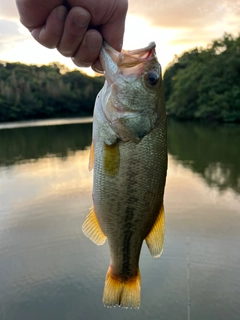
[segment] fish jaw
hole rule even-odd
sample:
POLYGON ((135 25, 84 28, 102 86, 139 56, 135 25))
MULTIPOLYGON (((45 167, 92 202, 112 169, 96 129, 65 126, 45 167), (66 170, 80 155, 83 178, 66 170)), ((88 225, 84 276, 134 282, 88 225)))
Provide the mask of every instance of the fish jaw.
POLYGON ((149 45, 144 48, 135 50, 123 50, 119 52, 114 49, 105 42, 104 43, 101 50, 100 56, 100 60, 103 67, 104 71, 105 78, 109 85, 113 84, 118 76, 122 75, 124 77, 130 82, 137 78, 136 77, 140 76, 143 70, 143 64, 152 59, 156 56, 155 49, 155 42, 151 42, 149 45))
POLYGON ((147 134, 153 129, 157 121, 159 115, 158 102, 161 95, 162 88, 161 67, 157 60, 155 52, 155 43, 151 42, 147 47, 137 50, 118 52, 105 43, 102 48, 100 58, 105 74, 106 81, 102 90, 102 99, 101 103, 104 115, 106 120, 110 126, 116 133, 119 138, 124 141, 133 141, 137 143, 147 134), (148 86, 147 81, 149 76, 154 75, 159 80, 155 86, 148 86))

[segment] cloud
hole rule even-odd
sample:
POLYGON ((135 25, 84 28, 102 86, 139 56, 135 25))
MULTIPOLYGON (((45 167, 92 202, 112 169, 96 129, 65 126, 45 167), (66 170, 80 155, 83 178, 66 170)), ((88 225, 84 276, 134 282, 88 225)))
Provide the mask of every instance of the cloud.
MULTIPOLYGON (((148 20, 153 25, 166 28, 184 28, 204 26, 205 25, 211 23, 216 20, 224 19, 227 14, 232 14, 240 17, 240 0, 215 0, 211 1, 207 0, 175 0, 167 1, 153 0, 149 1, 143 0, 129 0, 129 14, 141 16, 148 20)), ((0 17, 15 19, 19 19, 17 8, 14 0, 0 0, 0 17)))
MULTIPOLYGON (((215 39, 221 38, 225 32, 231 33, 236 36, 239 31, 240 0, 220 0, 216 1, 202 0, 176 0, 168 1, 152 0, 148 2, 145 0, 129 0, 129 14, 135 16, 139 16, 147 20, 153 28, 158 30, 159 35, 155 35, 156 39, 163 47, 165 46, 169 52, 169 58, 175 54, 180 54, 184 51, 193 49, 200 46, 204 47, 215 39), (168 38, 162 36, 164 32, 168 34, 167 30, 171 31, 168 38)), ((152 40, 152 35, 150 32, 149 36, 152 40)))
POLYGON ((220 0, 216 1, 202 0, 177 0, 167 1, 151 0, 150 4, 144 0, 139 0, 137 1, 130 1, 129 8, 129 13, 142 16, 150 21, 152 25, 165 28, 195 28, 203 27, 216 21, 220 21, 226 17, 229 13, 237 15, 240 11, 240 0, 220 0))
POLYGON ((10 20, 0 20, 0 60, 3 60, 4 53, 5 53, 10 50, 15 46, 22 43, 23 41, 27 39, 27 36, 22 33, 21 30, 21 26, 19 22, 17 22, 10 20))
POLYGON ((20 31, 20 26, 18 22, 16 22, 9 20, 0 20, 0 42, 21 41, 24 36, 25 39, 25 37, 20 31))
MULTIPOLYGON (((192 49, 198 46, 204 47, 214 39, 221 38, 224 32, 228 32, 235 35, 239 32, 240 0, 173 0, 169 1, 153 0, 149 1, 143 0, 129 0, 129 9, 126 27, 124 48, 132 49, 143 46, 150 41, 154 40, 157 44, 158 55, 160 56, 162 65, 165 66, 174 56, 174 54, 180 54, 184 51, 192 49)), ((27 29, 20 24, 18 14, 14 0, 0 0, 0 60, 14 61, 18 60, 27 63, 47 63, 53 61, 60 61, 72 68, 73 64, 70 59, 63 57, 55 50, 50 50, 43 47, 32 39, 27 29)))
POLYGON ((16 5, 14 0, 0 0, 0 54, 1 52, 0 58, 1 60, 2 55, 5 50, 8 50, 14 46, 15 44, 20 43, 26 39, 27 38, 26 34, 25 29, 21 24, 19 21, 18 11, 17 10, 16 5))
POLYGON ((0 18, 17 19, 19 19, 19 17, 15 2, 14 0, 1 0, 0 5, 0 18))

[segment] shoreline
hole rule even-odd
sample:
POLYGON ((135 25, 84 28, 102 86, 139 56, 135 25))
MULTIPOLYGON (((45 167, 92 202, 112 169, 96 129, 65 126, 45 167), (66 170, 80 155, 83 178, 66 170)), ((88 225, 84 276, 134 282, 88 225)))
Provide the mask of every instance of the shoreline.
POLYGON ((37 120, 22 121, 6 122, 0 123, 0 130, 3 129, 11 129, 27 127, 47 126, 64 125, 74 124, 83 123, 90 123, 94 120, 93 119, 92 117, 81 117, 77 118, 66 118, 37 120))

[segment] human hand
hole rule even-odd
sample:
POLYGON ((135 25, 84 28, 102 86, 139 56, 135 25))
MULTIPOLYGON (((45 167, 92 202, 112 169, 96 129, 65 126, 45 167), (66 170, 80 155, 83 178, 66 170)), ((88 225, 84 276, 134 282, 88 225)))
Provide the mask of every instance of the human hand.
POLYGON ((128 0, 70 0, 66 1, 62 0, 16 0, 17 7, 20 15, 20 20, 25 27, 28 28, 34 38, 41 44, 49 48, 57 48, 60 53, 67 57, 71 57, 74 63, 80 67, 87 67, 91 66, 95 71, 101 71, 102 69, 99 59, 98 59, 103 39, 107 41, 114 49, 120 51, 122 47, 125 21, 128 5, 128 0))

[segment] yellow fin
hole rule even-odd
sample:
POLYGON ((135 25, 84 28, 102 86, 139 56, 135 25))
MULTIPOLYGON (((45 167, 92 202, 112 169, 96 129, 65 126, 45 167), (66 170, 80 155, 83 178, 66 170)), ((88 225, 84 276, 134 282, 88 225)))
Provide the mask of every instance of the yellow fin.
POLYGON ((111 266, 110 266, 107 273, 106 277, 104 290, 103 295, 103 302, 104 306, 108 307, 112 307, 119 306, 125 308, 131 308, 138 309, 140 306, 140 274, 139 269, 137 276, 128 280, 124 280, 120 278, 113 276, 111 266))
POLYGON ((120 159, 119 147, 118 142, 113 143, 115 144, 109 145, 108 146, 105 142, 104 149, 104 167, 105 173, 111 176, 113 176, 117 174, 119 169, 120 159))
POLYGON ((162 204, 162 206, 159 213, 157 218, 151 230, 148 235, 145 239, 146 242, 148 247, 151 254, 154 258, 160 257, 161 254, 163 250, 164 240, 164 207, 162 204))
POLYGON ((102 231, 93 208, 91 208, 91 210, 87 216, 85 222, 83 223, 82 230, 85 235, 96 244, 99 245, 103 245, 106 240, 106 236, 105 235, 102 231))
POLYGON ((91 148, 90 148, 89 163, 88 168, 90 172, 94 167, 94 141, 92 140, 91 148))

